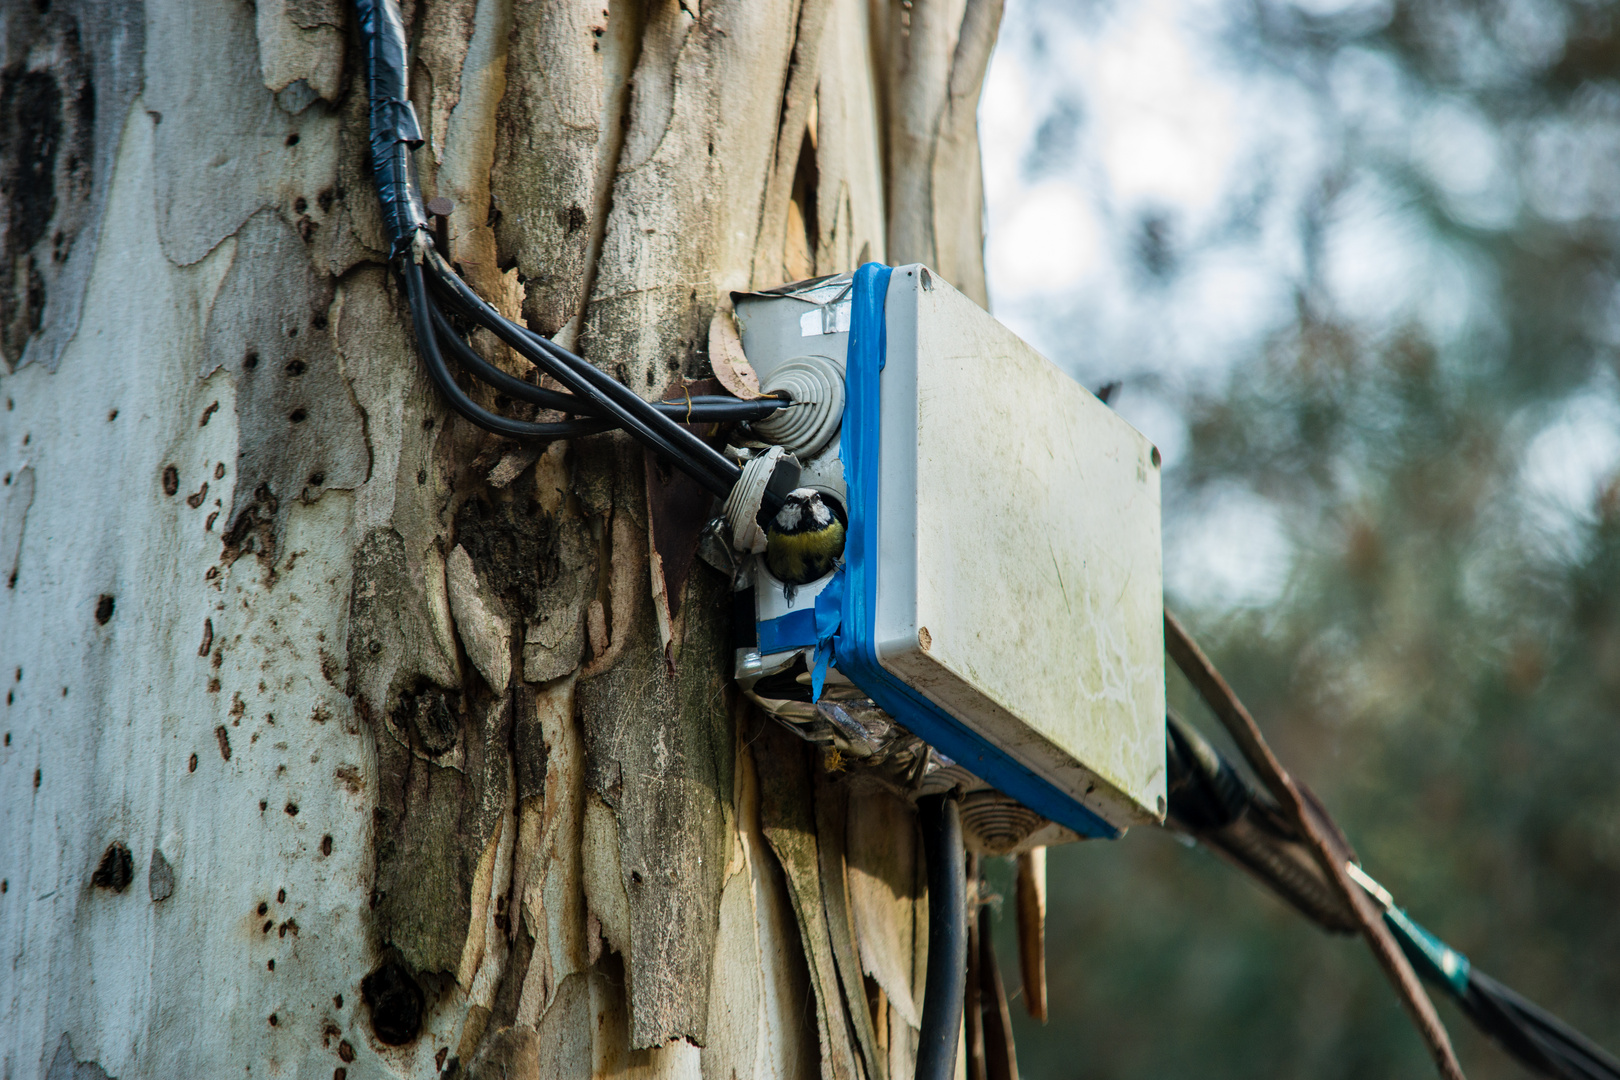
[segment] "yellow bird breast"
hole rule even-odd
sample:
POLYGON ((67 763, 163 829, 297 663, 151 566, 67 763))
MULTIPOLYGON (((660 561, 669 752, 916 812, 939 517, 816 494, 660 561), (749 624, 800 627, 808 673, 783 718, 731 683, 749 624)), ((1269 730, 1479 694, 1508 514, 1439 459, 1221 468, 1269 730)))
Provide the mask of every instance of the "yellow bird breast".
POLYGON ((766 564, 771 573, 786 584, 801 585, 818 579, 832 572, 845 547, 845 526, 835 518, 831 523, 820 529, 789 533, 772 528, 767 532, 766 564))

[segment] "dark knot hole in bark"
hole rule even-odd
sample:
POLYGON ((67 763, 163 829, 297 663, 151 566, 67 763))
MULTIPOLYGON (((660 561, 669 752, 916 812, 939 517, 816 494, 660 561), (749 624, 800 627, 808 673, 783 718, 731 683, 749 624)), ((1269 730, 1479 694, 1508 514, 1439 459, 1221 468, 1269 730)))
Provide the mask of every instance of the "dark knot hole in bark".
POLYGON ((403 965, 394 959, 385 962, 365 977, 361 985, 363 999, 370 1011, 373 1030, 379 1040, 388 1045, 403 1045, 415 1039, 420 1032, 424 1000, 421 989, 403 965))
POLYGON ((130 851, 126 845, 121 842, 115 842, 108 846, 91 878, 92 885, 121 893, 130 883, 133 877, 133 861, 130 851))

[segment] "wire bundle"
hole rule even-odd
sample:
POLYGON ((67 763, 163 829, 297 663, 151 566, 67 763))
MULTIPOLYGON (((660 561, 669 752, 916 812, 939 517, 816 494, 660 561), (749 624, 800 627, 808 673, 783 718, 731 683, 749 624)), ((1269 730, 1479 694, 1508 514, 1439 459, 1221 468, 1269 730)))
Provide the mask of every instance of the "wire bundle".
MULTIPOLYGON (((724 396, 698 396, 675 402, 649 402, 574 353, 500 314, 467 285, 432 244, 427 218, 413 174, 412 153, 423 142, 419 124, 407 96, 405 33, 395 0, 355 0, 365 52, 370 106, 370 138, 373 172, 391 242, 390 255, 401 267, 418 348, 431 380, 458 414, 481 428, 515 440, 548 441, 623 429, 720 498, 725 498, 742 474, 740 467, 682 425, 761 420, 792 403, 779 396, 746 401, 724 396), (462 337, 451 316, 470 326, 482 326, 565 388, 564 392, 543 388, 506 373, 484 359, 462 337), (534 422, 507 417, 480 406, 457 382, 446 355, 465 372, 510 398, 574 417, 556 422, 534 422)), ((767 492, 767 504, 781 501, 767 492)))
POLYGON ((1482 972, 1470 968, 1467 989, 1455 999, 1474 1024, 1520 1061, 1542 1075, 1567 1080, 1617 1080, 1620 1076, 1620 1061, 1573 1028, 1482 972))
MULTIPOLYGON (((1267 795, 1255 789, 1226 758, 1190 726, 1173 716, 1168 718, 1168 825, 1193 837, 1247 872, 1327 930, 1344 933, 1353 927, 1352 917, 1325 887, 1305 845, 1267 795)), ((1346 871, 1384 908, 1384 922, 1419 975, 1445 991, 1482 1033, 1493 1039, 1502 1049, 1537 1074, 1557 1080, 1620 1080, 1620 1060, 1556 1017, 1474 967, 1465 956, 1443 943, 1396 905, 1390 893, 1351 862, 1346 871)))

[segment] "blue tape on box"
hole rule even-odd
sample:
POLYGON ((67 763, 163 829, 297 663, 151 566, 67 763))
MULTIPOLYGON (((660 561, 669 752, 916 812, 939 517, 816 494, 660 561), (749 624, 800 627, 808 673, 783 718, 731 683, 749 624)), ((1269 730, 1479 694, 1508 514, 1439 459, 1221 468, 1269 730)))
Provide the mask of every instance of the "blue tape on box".
POLYGON ((757 623, 758 642, 757 647, 760 654, 764 656, 799 648, 814 646, 816 642, 815 614, 813 608, 805 608, 780 617, 757 623))

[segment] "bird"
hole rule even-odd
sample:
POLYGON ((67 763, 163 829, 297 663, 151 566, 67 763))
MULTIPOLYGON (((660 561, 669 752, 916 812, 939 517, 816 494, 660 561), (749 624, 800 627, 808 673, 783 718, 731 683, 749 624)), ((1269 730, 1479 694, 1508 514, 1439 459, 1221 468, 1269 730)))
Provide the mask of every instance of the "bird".
POLYGON ((845 524, 819 491, 808 488, 798 488, 787 494, 782 508, 767 527, 765 561, 771 573, 790 588, 814 581, 832 572, 844 552, 846 533, 845 524))

